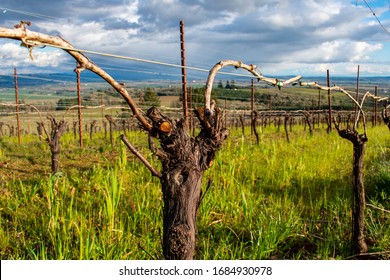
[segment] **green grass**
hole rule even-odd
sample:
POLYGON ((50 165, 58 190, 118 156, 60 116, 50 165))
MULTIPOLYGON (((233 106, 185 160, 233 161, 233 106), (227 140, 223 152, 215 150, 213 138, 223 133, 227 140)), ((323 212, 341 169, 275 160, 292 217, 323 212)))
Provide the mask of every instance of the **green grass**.
MULTIPOLYGON (((352 143, 340 138, 335 131, 329 135, 323 130, 315 130, 312 136, 297 126, 290 135, 291 143, 287 143, 284 133, 276 133, 274 126, 262 129, 260 145, 256 144, 248 129, 245 137, 240 136, 241 130, 234 130, 215 159, 213 165, 204 175, 204 188, 209 180, 213 182, 199 209, 196 259, 345 259, 351 255, 351 197, 352 143)), ((50 176, 50 153, 46 143, 32 136, 24 136, 22 145, 18 147, 16 138, 2 138, 0 144, 0 174, 2 181, 0 188, 0 259, 162 259, 162 197, 159 181, 116 139, 116 147, 110 147, 109 140, 98 134, 93 140, 85 139, 83 149, 79 148, 71 133, 62 137, 61 174, 50 176)), ((390 210, 390 146, 388 129, 383 127, 369 128, 365 170, 368 206, 366 210, 366 234, 370 241, 369 252, 390 251, 390 214, 377 208, 390 210)), ((159 164, 146 148, 146 137, 144 133, 133 132, 127 137, 157 168, 159 164)), ((389 258, 389 254, 381 254, 378 258, 389 258)))

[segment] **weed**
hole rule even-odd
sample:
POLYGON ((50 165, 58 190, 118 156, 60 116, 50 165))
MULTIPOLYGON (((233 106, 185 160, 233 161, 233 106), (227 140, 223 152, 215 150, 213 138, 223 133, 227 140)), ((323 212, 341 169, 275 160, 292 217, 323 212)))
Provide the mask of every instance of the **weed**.
MULTIPOLYGON (((205 174, 204 189, 209 178, 213 181, 213 185, 206 194, 199 209, 196 259, 346 259, 350 254, 352 149, 335 133, 315 130, 312 136, 308 138, 306 132, 293 130, 288 144, 283 133, 275 133, 275 126, 261 128, 261 143, 257 145, 254 137, 241 137, 241 131, 234 131, 216 157, 213 165, 205 174)), ((1 159, 7 159, 8 164, 0 167, 2 182, 0 186, 0 258, 6 259, 161 259, 162 217, 162 195, 160 183, 141 162, 124 149, 123 145, 117 142, 117 147, 110 148, 103 136, 98 134, 81 150, 71 134, 65 134, 62 139, 64 155, 61 162, 63 173, 52 176, 49 169, 49 151, 44 142, 32 137, 27 137, 20 148, 15 139, 8 142, 1 140, 1 159)), ((389 151, 388 132, 385 127, 370 128, 366 159, 367 202, 374 207, 367 206, 366 230, 372 252, 390 250, 390 215, 385 210, 390 208, 389 151)), ((147 153, 147 144, 137 132, 132 132, 127 136, 143 153, 155 167, 160 164, 147 153)))

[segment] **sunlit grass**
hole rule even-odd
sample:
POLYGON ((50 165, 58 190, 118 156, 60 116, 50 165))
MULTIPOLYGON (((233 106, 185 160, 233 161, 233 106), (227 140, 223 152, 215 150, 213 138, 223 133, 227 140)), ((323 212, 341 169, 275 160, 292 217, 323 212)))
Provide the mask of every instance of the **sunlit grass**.
MULTIPOLYGON (((328 135, 323 129, 316 129, 312 137, 299 126, 290 135, 291 142, 287 143, 284 133, 275 133, 276 127, 268 127, 261 130, 259 145, 247 129, 245 137, 241 137, 241 130, 234 129, 204 177, 204 188, 211 179, 211 188, 206 194, 199 209, 196 259, 344 259, 350 256, 352 145, 334 132, 328 135)), ((151 175, 149 170, 125 149, 118 139, 119 133, 115 134, 116 144, 113 148, 101 133, 92 140, 85 138, 82 150, 78 145, 78 140, 70 132, 62 137, 61 172, 55 176, 50 175, 50 153, 46 143, 32 136, 24 137, 22 146, 18 146, 14 138, 6 141, 2 138, 0 160, 21 170, 24 165, 42 171, 34 176, 8 175, 0 187, 0 255, 2 259, 161 259, 162 217, 162 196, 159 181, 151 175)), ((368 206, 366 212, 366 235, 371 241, 369 247, 371 252, 390 250, 389 213, 377 209, 390 209, 390 174, 390 145, 387 127, 369 128, 365 170, 367 191, 367 202, 377 208, 368 206)), ((157 168, 160 164, 148 152, 145 134, 133 131, 127 137, 157 168)))

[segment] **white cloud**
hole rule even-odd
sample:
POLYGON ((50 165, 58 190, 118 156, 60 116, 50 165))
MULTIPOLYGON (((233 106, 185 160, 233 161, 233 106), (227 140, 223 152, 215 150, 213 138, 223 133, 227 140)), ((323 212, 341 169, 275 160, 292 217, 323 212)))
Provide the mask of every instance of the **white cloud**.
POLYGON ((333 40, 335 41, 325 42, 318 45, 301 50, 295 52, 288 56, 284 56, 283 59, 290 62, 318 63, 345 62, 354 62, 356 63, 369 61, 371 53, 381 50, 383 46, 382 44, 372 44, 365 42, 357 42, 341 40, 333 40))
POLYGON ((317 76, 326 77, 327 70, 329 70, 331 76, 356 76, 358 66, 360 66, 360 76, 388 76, 390 72, 390 65, 384 64, 366 63, 362 64, 350 62, 330 63, 297 63, 293 62, 288 64, 284 63, 267 63, 262 65, 262 70, 264 75, 272 76, 295 75, 299 75, 303 76, 303 80, 307 80, 308 77, 313 76, 317 76))
POLYGON ((259 7, 256 13, 258 16, 259 22, 270 25, 270 28, 276 29, 289 27, 290 28, 301 28, 310 29, 316 26, 320 26, 327 23, 340 14, 340 12, 344 5, 342 2, 334 1, 317 1, 309 0, 305 1, 300 0, 296 1, 281 1, 275 4, 271 4, 271 1, 266 5, 259 7))
MULTIPOLYGON (((148 1, 132 0, 112 0, 101 3, 95 0, 86 1, 76 0, 60 0, 47 7, 39 3, 30 4, 27 0, 19 10, 32 10, 45 14, 45 10, 52 12, 58 10, 61 15, 56 21, 35 19, 31 29, 54 35, 59 34, 77 48, 123 55, 133 56, 177 63, 180 58, 179 22, 182 18, 185 22, 186 34, 187 64, 202 67, 211 66, 220 59, 235 59, 259 65, 276 65, 275 69, 285 68, 284 72, 302 69, 316 73, 334 65, 336 69, 341 69, 340 65, 373 63, 373 59, 379 60, 378 53, 382 54, 384 60, 390 60, 389 55, 384 50, 388 47, 385 43, 383 31, 364 5, 357 6, 350 1, 336 0, 299 0, 295 1, 275 0, 249 0, 244 3, 240 0, 213 1, 191 0, 152 0, 148 1)), ((386 8, 376 8, 377 16, 385 15, 386 8)), ((55 57, 47 55, 48 65, 52 65, 55 57)), ((116 60, 111 62, 121 64, 124 61, 116 60)), ((12 5, 10 0, 5 0, 8 5, 12 5)), ((27 59, 21 55, 19 59, 27 59)))
POLYGON ((28 49, 22 47, 18 44, 12 43, 7 43, 0 45, 0 57, 1 63, 3 67, 17 67, 19 66, 24 67, 28 66, 45 67, 59 67, 60 63, 66 61, 63 51, 57 50, 51 51, 41 50, 38 48, 33 50, 33 56, 34 60, 31 60, 28 49))

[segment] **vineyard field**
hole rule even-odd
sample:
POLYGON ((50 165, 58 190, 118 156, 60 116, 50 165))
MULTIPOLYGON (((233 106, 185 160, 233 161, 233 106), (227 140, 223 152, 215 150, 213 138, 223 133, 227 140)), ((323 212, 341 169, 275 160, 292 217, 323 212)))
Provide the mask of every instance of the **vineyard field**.
MULTIPOLYGON (((197 227, 196 259, 344 259, 351 257, 351 201, 352 145, 334 132, 327 134, 323 127, 317 127, 311 135, 300 126, 295 126, 287 143, 285 136, 272 125, 260 129, 260 140, 258 145, 250 131, 250 127, 246 127, 243 136, 241 129, 231 127, 231 135, 218 153, 211 167, 205 174, 203 181, 204 197, 199 209, 197 227)), ((50 169, 50 151, 46 142, 33 135, 23 136, 21 146, 16 137, 0 137, 0 259, 162 259, 162 195, 160 181, 151 175, 149 170, 125 148, 119 139, 120 132, 116 131, 113 147, 102 132, 95 133, 92 139, 85 137, 82 149, 71 132, 62 136, 61 172, 51 176, 50 169)), ((390 250, 390 214, 384 209, 390 209, 390 145, 387 126, 368 127, 368 140, 365 161, 365 175, 367 203, 366 214, 366 236, 372 258, 389 259, 389 254, 374 254, 390 250)), ((143 131, 127 131, 127 137, 147 158, 158 169, 159 161, 152 156, 147 148, 147 136, 143 131)))

